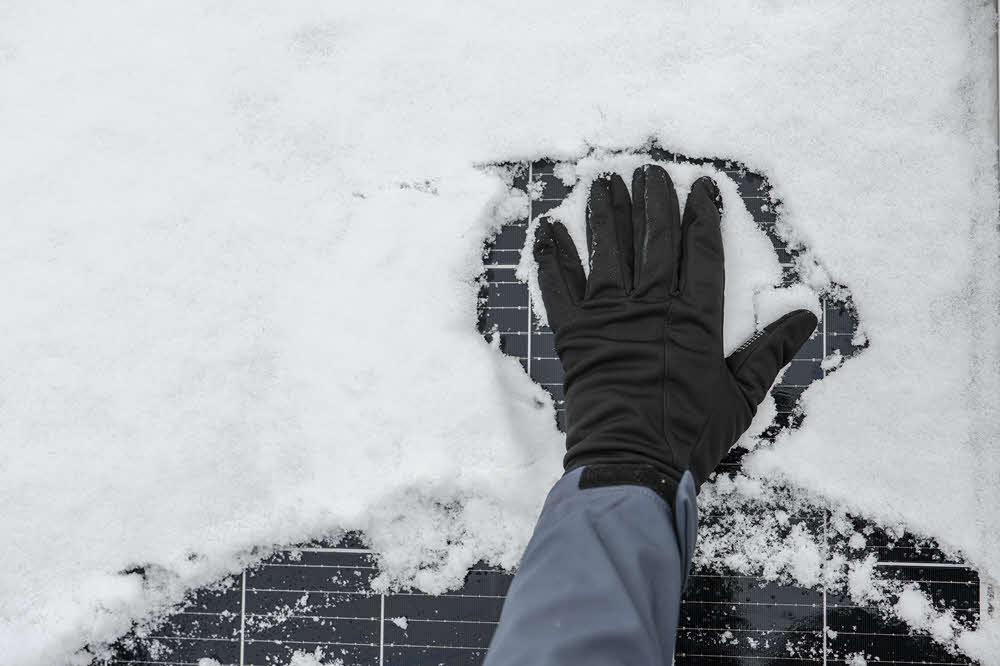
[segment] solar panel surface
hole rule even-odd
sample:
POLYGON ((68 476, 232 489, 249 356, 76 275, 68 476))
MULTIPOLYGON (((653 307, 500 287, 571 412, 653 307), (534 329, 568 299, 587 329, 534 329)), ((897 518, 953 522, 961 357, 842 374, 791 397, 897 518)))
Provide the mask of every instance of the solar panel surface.
MULTIPOLYGON (((338 544, 319 543, 283 549, 250 570, 192 594, 188 604, 155 627, 138 629, 117 644, 115 657, 94 664, 190 665, 205 657, 240 666, 286 664, 296 651, 320 652, 328 659, 340 658, 348 665, 384 666, 481 665, 513 575, 485 565, 470 570, 462 588, 437 597, 411 591, 383 595, 371 593, 369 583, 377 572, 376 557, 366 549, 362 535, 350 535, 338 544)), ((697 569, 692 574, 682 607, 675 663, 731 666, 777 664, 845 664, 855 653, 882 664, 968 664, 970 660, 950 654, 925 636, 911 636, 900 622, 886 621, 876 609, 859 606, 834 591, 777 585, 754 577, 697 569)), ((563 428, 562 368, 555 354, 551 331, 532 320, 529 290, 514 277, 529 220, 508 223, 487 243, 479 328, 489 338, 497 337, 501 351, 517 358, 531 378, 549 391, 556 402, 558 424, 563 428)), ((882 573, 917 583, 942 607, 953 608, 957 616, 974 622, 980 607, 980 581, 975 571, 946 557, 933 546, 908 536, 898 540, 872 527, 865 550, 877 555, 882 573)), ((803 389, 823 376, 820 360, 837 349, 847 358, 861 349, 851 342, 858 322, 845 290, 839 289, 837 298, 826 296, 818 335, 804 346, 773 392, 780 412, 767 434, 771 436, 804 417, 794 409, 803 389)), ((651 159, 711 163, 736 181, 748 211, 773 242, 788 284, 796 281, 794 254, 775 233, 775 209, 766 180, 738 165, 720 161, 694 160, 652 149, 651 159)), ((570 191, 554 174, 552 161, 507 165, 516 173, 515 186, 527 192, 530 184, 543 184, 540 197, 530 202, 532 218, 558 205, 570 191)), ((837 539, 828 529, 829 513, 822 510, 794 517, 821 539, 837 539)), ((720 472, 736 471, 744 452, 736 449, 720 467, 720 472)), ((704 524, 716 519, 710 514, 700 517, 704 524)))

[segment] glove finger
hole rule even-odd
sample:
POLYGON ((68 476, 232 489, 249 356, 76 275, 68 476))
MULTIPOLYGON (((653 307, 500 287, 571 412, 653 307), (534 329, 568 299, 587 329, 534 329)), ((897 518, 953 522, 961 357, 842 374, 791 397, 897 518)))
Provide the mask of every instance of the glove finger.
POLYGON ((815 315, 805 310, 798 310, 782 317, 754 335, 727 359, 727 365, 731 373, 732 384, 719 392, 719 399, 728 403, 708 423, 700 438, 700 444, 691 452, 690 467, 698 489, 726 457, 731 447, 748 428, 760 403, 773 383, 779 371, 789 362, 815 329, 817 322, 815 315))
POLYGON ((671 179, 664 169, 655 165, 646 165, 636 170, 633 175, 633 198, 634 296, 644 298, 665 299, 677 289, 677 269, 680 250, 680 216, 678 199, 671 179))
POLYGON ((587 279, 575 243, 568 230, 563 223, 557 221, 551 223, 557 250, 557 255, 562 276, 566 283, 568 291, 573 300, 574 304, 578 304, 584 297, 587 279))
POLYGON ((738 386, 746 399, 754 410, 761 402, 774 382, 778 373, 794 356, 815 330, 818 321, 815 315, 807 310, 797 310, 785 315, 755 334, 743 345, 727 358, 727 364, 738 386))
POLYGON ((533 246, 533 255, 538 266, 538 279, 545 309, 550 327, 555 331, 572 319, 577 303, 583 298, 586 279, 575 245, 565 227, 560 222, 553 223, 547 218, 541 218, 536 228, 533 246))
POLYGON ((750 403, 739 383, 731 373, 726 384, 716 389, 716 399, 719 405, 714 417, 707 421, 699 437, 699 443, 692 450, 689 461, 689 466, 695 481, 696 490, 700 488, 727 456, 733 445, 749 427, 756 412, 759 401, 750 403))
POLYGON ((632 281, 632 229, 631 204, 628 192, 620 176, 616 174, 609 177, 601 176, 592 183, 587 210, 587 238, 590 257, 590 273, 587 279, 586 298, 597 298, 621 296, 631 291, 632 281))
POLYGON ((695 309, 703 319, 703 325, 721 344, 723 324, 725 277, 723 244, 720 226, 721 199, 718 188, 711 178, 703 177, 695 181, 685 205, 681 228, 682 243, 681 266, 679 273, 680 289, 686 299, 697 306, 695 309))

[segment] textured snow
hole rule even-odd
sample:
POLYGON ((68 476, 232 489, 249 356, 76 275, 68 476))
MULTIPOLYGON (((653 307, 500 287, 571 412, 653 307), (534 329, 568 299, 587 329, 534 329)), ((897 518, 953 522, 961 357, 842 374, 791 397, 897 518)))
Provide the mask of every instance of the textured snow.
MULTIPOLYGON (((481 240, 525 206, 485 164, 547 156, 570 163, 592 152, 659 144, 682 154, 734 158, 767 175, 780 199, 786 232, 812 249, 811 290, 835 279, 853 292, 870 348, 806 392, 803 429, 754 454, 753 471, 819 498, 937 537, 994 577, 1000 574, 997 473, 997 212, 990 10, 978 1, 849 1, 806 7, 745 0, 669 6, 648 0, 608 6, 555 0, 520 13, 507 3, 366 3, 8 2, 0 10, 1 279, 0 338, 0 651, 9 663, 47 665, 69 662, 80 646, 107 641, 196 586, 238 569, 273 545, 363 528, 382 555, 382 585, 406 583, 437 592, 457 583, 476 559, 514 565, 559 465, 561 445, 548 396, 474 331, 481 240), (148 578, 121 572, 144 566, 148 578)), ((730 288, 742 290, 763 267, 731 252, 730 288)), ((779 565, 815 578, 817 564, 805 545, 779 565)), ((730 294, 734 330, 751 322, 756 300, 730 294)), ((769 543, 747 543, 742 564, 756 567, 769 543)), ((989 650, 984 634, 959 638, 969 650, 989 650)), ((923 610, 909 601, 899 609, 920 620, 923 610)))
POLYGON ((840 366, 844 362, 844 357, 839 349, 834 351, 825 357, 821 362, 821 369, 825 372, 831 372, 840 366))

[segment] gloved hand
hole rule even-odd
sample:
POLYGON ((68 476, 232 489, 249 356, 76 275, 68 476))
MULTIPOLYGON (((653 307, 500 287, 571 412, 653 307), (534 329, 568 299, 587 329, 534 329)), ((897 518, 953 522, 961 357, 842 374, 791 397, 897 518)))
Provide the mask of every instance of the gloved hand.
POLYGON ((632 202, 623 180, 618 175, 596 179, 591 188, 586 220, 591 272, 586 277, 572 239, 563 224, 540 220, 533 246, 545 308, 565 374, 567 438, 566 471, 588 465, 580 486, 632 483, 651 486, 671 503, 684 471, 690 470, 699 489, 747 427, 781 368, 788 363, 817 326, 817 318, 807 310, 791 312, 757 333, 726 359, 723 354, 724 259, 720 227, 721 197, 714 181, 705 176, 694 183, 681 218, 675 186, 664 169, 650 164, 633 172, 632 202))

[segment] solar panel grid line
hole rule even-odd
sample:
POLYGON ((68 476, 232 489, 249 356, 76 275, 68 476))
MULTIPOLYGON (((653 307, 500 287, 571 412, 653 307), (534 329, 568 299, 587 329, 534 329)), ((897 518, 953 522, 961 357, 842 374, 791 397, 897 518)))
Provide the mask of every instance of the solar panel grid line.
MULTIPOLYGON (((341 614, 329 615, 309 613, 290 613, 281 615, 283 619, 307 620, 319 621, 324 620, 368 621, 374 621, 376 618, 347 614, 341 614)), ((252 621, 257 620, 268 620, 272 618, 269 614, 256 614, 252 613, 247 615, 252 621)))
POLYGON ((303 594, 301 593, 314 594, 343 595, 357 595, 363 597, 368 597, 371 593, 361 590, 354 591, 342 590, 333 591, 321 589, 299 588, 270 588, 264 587, 262 588, 248 588, 252 592, 267 592, 303 594))
MULTIPOLYGON (((828 656, 829 652, 827 639, 828 635, 829 622, 828 615, 828 585, 825 578, 822 585, 822 623, 823 627, 822 638, 822 648, 823 662, 824 666, 828 665, 828 656)), ((824 560, 828 562, 829 554, 829 521, 830 517, 828 511, 824 511, 823 532, 823 550, 824 560)), ((822 327, 825 349, 825 321, 822 327)))
POLYGON ((404 592, 398 592, 394 595, 407 596, 437 598, 488 598, 505 599, 507 595, 472 594, 450 593, 433 594, 435 595, 404 592))
POLYGON ((283 552, 291 554, 300 553, 323 552, 335 552, 341 554, 354 554, 371 555, 375 552, 370 549, 357 548, 351 547, 347 548, 310 546, 303 546, 299 547, 291 547, 277 548, 275 552, 283 552))
POLYGON ((432 648, 446 650, 481 650, 484 648, 470 645, 440 645, 436 644, 432 645, 422 645, 418 643, 390 643, 387 647, 402 648, 412 648, 421 649, 432 648))
POLYGON ((308 564, 280 562, 282 563, 268 563, 267 568, 301 568, 306 569, 310 568, 323 569, 344 569, 349 568, 353 570, 367 570, 376 571, 378 567, 372 566, 354 565, 349 567, 339 564, 308 564))
MULTIPOLYGON (((529 377, 532 376, 532 326, 533 322, 532 313, 531 293, 529 289, 525 288, 527 296, 528 317, 527 322, 527 338, 526 369, 529 377)), ((529 224, 533 217, 533 205, 532 198, 529 193, 528 200, 528 218, 529 224)), ((528 182, 531 182, 533 177, 532 164, 528 165, 528 182)))
POLYGON ((249 644, 297 645, 302 646, 344 647, 373 647, 377 643, 359 642, 335 641, 313 641, 289 639, 247 639, 249 644))
POLYGON ((145 637, 151 640, 163 641, 182 640, 212 642, 237 642, 230 639, 217 637, 197 636, 173 636, 152 634, 145 637))
POLYGON ((246 628, 246 570, 241 572, 241 587, 240 610, 240 622, 239 639, 240 643, 239 650, 239 666, 245 666, 245 650, 246 628))
POLYGON ((426 623, 446 623, 463 624, 486 625, 495 625, 499 623, 497 621, 479 620, 455 619, 444 620, 432 619, 413 619, 407 618, 407 624, 426 623))
POLYGON ((747 663, 748 660, 767 660, 755 663, 794 663, 823 664, 824 662, 818 657, 813 658, 806 656, 801 657, 789 655, 788 656, 771 654, 755 655, 743 653, 738 653, 734 651, 728 654, 721 652, 677 652, 674 664, 678 666, 701 666, 704 662, 700 660, 707 657, 722 660, 730 659, 729 664, 747 663), (696 657, 697 661, 690 661, 696 657))
POLYGON ((196 662, 161 661, 128 660, 112 660, 106 663, 113 665, 131 665, 136 666, 149 664, 159 666, 197 666, 196 662))
POLYGON ((383 666, 384 662, 385 636, 385 595, 380 593, 380 616, 379 639, 379 666, 383 666))

